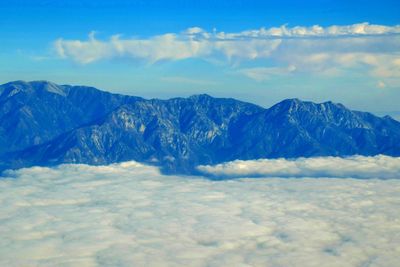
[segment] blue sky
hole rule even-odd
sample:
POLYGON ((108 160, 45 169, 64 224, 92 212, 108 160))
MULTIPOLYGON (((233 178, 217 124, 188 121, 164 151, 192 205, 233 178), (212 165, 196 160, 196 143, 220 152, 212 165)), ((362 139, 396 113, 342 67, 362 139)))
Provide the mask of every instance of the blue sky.
POLYGON ((400 5, 398 1, 225 1, 87 1, 50 1, 2 0, 0 4, 0 83, 12 80, 48 80, 60 83, 92 85, 110 91, 142 96, 164 98, 202 93, 218 96, 234 97, 267 106, 283 99, 296 97, 307 100, 320 101, 332 100, 356 109, 387 112, 399 110, 400 90, 400 26, 400 5))

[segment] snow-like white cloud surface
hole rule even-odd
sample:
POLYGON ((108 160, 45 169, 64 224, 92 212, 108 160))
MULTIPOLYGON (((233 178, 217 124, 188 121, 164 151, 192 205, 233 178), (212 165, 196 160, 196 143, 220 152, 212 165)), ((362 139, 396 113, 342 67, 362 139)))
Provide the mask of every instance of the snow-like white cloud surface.
POLYGON ((382 155, 368 157, 364 156, 353 156, 345 158, 341 157, 320 157, 308 158, 286 159, 281 158, 277 159, 239 160, 224 163, 212 166, 208 165, 199 166, 198 170, 205 174, 218 177, 234 177, 253 176, 276 177, 347 177, 367 179, 379 178, 380 179, 400 179, 400 157, 393 157, 382 155))
POLYGON ((65 165, 50 169, 37 167, 10 172, 0 182, 0 266, 342 266, 397 266, 400 261, 400 180, 314 178, 292 179, 267 178, 215 181, 199 178, 160 175, 157 169, 132 162, 107 166, 65 165))

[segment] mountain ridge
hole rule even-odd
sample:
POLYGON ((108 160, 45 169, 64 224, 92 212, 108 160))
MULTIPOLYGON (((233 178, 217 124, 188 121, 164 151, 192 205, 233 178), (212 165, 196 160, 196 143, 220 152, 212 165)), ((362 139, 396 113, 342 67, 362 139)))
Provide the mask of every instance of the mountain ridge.
POLYGON ((82 86, 60 85, 44 81, 25 82, 16 81, 0 85, 0 169, 25 167, 36 165, 46 166, 64 163, 84 163, 97 165, 132 160, 160 166, 166 172, 194 173, 196 165, 214 164, 237 159, 275 158, 282 157, 286 158, 324 156, 374 155, 381 154, 400 156, 400 123, 389 116, 378 117, 370 113, 350 110, 343 105, 330 102, 316 103, 295 99, 286 99, 268 108, 230 98, 215 98, 205 94, 194 95, 187 98, 173 98, 166 100, 150 99, 111 93, 91 87, 82 86))

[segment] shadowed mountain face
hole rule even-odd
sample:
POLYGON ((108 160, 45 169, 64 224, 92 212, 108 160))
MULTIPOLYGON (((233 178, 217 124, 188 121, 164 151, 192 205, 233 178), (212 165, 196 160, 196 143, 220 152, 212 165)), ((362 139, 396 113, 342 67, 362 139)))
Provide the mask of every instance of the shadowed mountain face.
POLYGON ((187 98, 177 98, 166 100, 146 100, 141 98, 108 93, 90 87, 59 85, 47 82, 23 82, 19 81, 0 85, 0 169, 25 167, 35 165, 51 165, 65 163, 105 164, 130 160, 159 165, 167 172, 193 173, 195 166, 202 164, 213 164, 238 159, 274 158, 281 157, 289 158, 300 157, 325 156, 372 155, 381 154, 400 156, 400 123, 389 117, 380 118, 368 113, 349 110, 342 105, 329 102, 318 104, 293 99, 285 100, 268 109, 232 99, 213 98, 207 95, 198 95, 187 98))

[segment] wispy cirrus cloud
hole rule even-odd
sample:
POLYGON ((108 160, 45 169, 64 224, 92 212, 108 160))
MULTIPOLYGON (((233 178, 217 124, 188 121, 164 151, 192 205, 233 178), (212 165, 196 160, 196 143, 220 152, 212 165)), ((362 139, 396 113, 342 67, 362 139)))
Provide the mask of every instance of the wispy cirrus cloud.
POLYGON ((287 67, 264 67, 244 68, 240 69, 239 72, 240 73, 246 76, 251 79, 258 81, 263 81, 268 79, 274 76, 280 76, 287 75, 291 73, 296 71, 296 67, 293 65, 291 65, 287 67))
POLYGON ((67 40, 60 38, 54 42, 55 52, 62 58, 69 59, 82 64, 87 64, 102 60, 125 58, 153 63, 160 61, 175 61, 193 58, 223 61, 233 66, 241 74, 255 80, 261 81, 274 76, 291 74, 295 68, 298 73, 305 72, 322 74, 326 73, 330 74, 348 70, 356 70, 367 73, 370 77, 383 78, 398 78, 400 74, 400 25, 390 26, 361 23, 351 25, 322 27, 317 25, 309 27, 296 26, 292 27, 284 26, 230 33, 215 30, 210 32, 198 27, 191 28, 179 33, 170 33, 143 38, 125 38, 120 35, 111 36, 108 40, 101 40, 96 38, 94 33, 90 33, 88 40, 67 40), (239 62, 253 62, 256 66, 241 68, 239 62))

